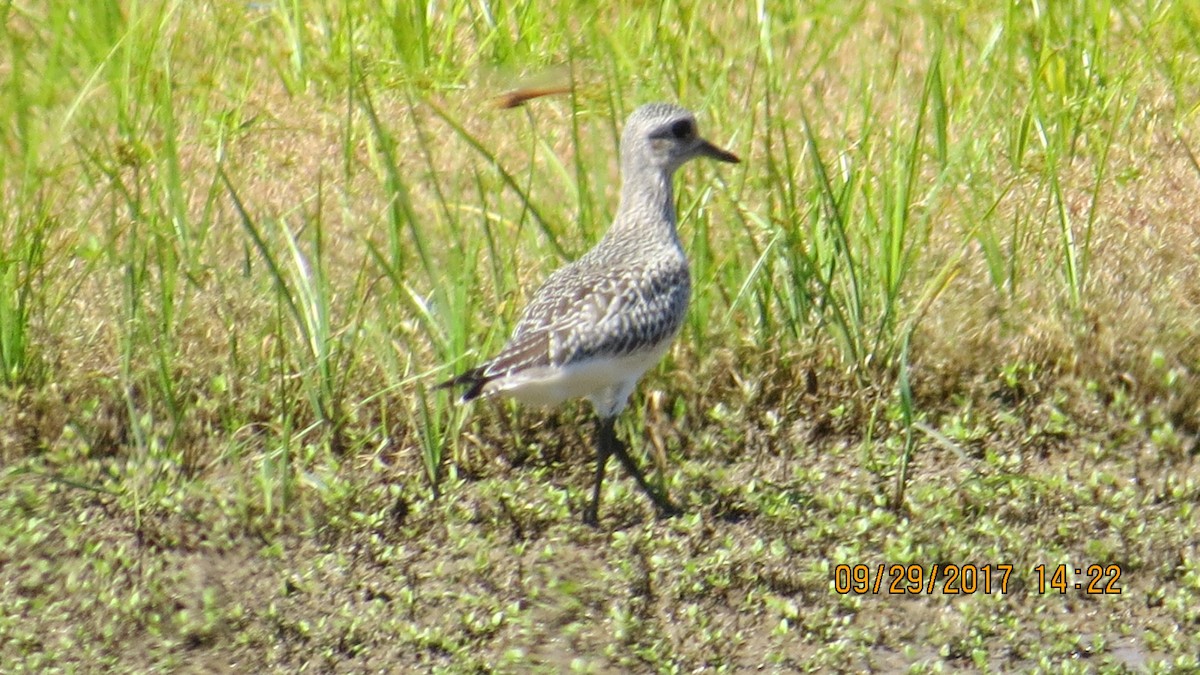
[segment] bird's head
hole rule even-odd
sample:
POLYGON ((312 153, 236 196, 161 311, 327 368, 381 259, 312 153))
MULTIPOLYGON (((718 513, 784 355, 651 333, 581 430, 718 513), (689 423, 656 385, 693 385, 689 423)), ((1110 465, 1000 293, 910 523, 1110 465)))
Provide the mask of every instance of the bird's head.
POLYGON ((737 156, 716 146, 699 135, 694 116, 690 111, 674 104, 664 103, 651 103, 640 107, 632 113, 625 126, 621 141, 622 168, 627 172, 640 167, 652 166, 668 172, 673 172, 688 161, 696 157, 707 157, 723 162, 736 163, 740 161, 737 156))

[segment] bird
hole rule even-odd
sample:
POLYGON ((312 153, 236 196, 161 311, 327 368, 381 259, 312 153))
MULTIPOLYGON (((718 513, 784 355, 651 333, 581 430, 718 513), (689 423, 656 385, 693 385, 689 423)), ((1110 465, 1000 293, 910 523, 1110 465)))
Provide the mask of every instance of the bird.
POLYGON ((489 360, 437 385, 441 389, 462 388, 462 403, 482 397, 507 396, 527 405, 556 406, 570 399, 587 398, 596 415, 596 466, 591 499, 583 513, 583 523, 598 528, 601 490, 609 458, 615 456, 654 505, 660 518, 682 514, 665 492, 655 491, 616 434, 615 423, 644 372, 662 359, 684 323, 691 292, 690 266, 678 236, 673 187, 673 174, 688 161, 702 156, 725 163, 740 163, 739 157, 699 136, 694 113, 673 103, 648 103, 637 108, 626 121, 619 144, 622 183, 616 217, 600 241, 583 256, 553 272, 531 298, 506 345, 489 360))

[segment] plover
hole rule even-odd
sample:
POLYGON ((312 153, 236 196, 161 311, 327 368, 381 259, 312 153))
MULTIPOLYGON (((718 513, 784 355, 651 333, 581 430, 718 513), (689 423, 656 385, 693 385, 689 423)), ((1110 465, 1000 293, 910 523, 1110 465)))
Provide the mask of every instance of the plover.
POLYGON ((737 164, 738 157, 699 136, 693 113, 674 104, 656 103, 639 107, 627 120, 620 142, 620 159, 623 184, 615 221, 600 242, 583 256, 553 273, 534 295, 505 347, 489 361, 437 386, 465 388, 461 401, 502 394, 532 405, 556 405, 573 398, 589 398, 597 416, 596 467, 592 498, 583 515, 584 523, 597 525, 601 489, 608 458, 614 454, 654 504, 660 517, 680 513, 666 494, 654 490, 615 433, 615 421, 643 373, 662 358, 684 322, 690 295, 690 267, 678 237, 672 181, 674 172, 692 158, 703 157, 737 164))

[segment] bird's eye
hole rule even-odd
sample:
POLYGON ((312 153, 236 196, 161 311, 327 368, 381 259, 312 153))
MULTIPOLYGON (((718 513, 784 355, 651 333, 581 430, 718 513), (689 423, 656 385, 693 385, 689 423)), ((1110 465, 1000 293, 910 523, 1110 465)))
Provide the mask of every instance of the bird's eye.
POLYGON ((680 120, 674 123, 671 128, 671 132, 675 139, 684 140, 691 138, 694 134, 694 129, 691 120, 680 120))

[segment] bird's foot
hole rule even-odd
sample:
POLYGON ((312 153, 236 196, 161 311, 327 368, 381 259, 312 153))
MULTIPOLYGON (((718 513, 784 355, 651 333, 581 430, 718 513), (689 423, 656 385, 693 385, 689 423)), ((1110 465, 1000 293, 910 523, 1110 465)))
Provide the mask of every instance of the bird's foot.
POLYGON ((583 523, 593 528, 599 528, 599 522, 597 509, 589 507, 584 510, 582 519, 583 523))
POLYGON ((664 499, 660 502, 656 502, 657 518, 663 520, 683 515, 685 511, 668 500, 664 499))

